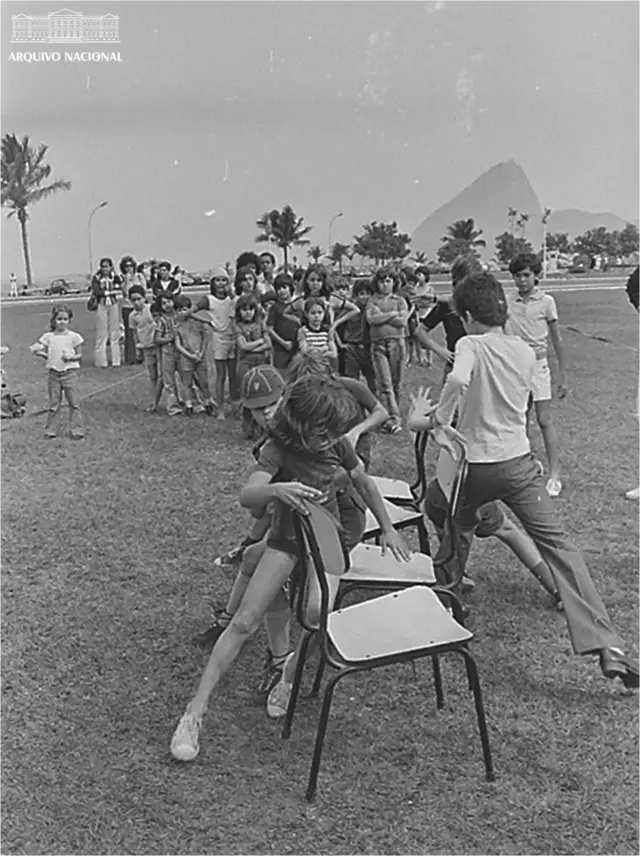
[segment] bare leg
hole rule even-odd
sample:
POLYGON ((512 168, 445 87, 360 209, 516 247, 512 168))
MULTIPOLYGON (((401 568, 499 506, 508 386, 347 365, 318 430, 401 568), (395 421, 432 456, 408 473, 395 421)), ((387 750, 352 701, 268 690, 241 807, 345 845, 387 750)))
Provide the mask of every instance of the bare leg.
POLYGON ((227 370, 227 361, 223 360, 215 360, 216 376, 215 386, 217 407, 218 407, 217 418, 221 420, 225 419, 224 408, 224 392, 227 370))
POLYGON ((551 414, 551 402, 547 400, 535 402, 536 418, 542 434, 548 461, 551 479, 558 479, 560 471, 558 445, 556 429, 551 414))

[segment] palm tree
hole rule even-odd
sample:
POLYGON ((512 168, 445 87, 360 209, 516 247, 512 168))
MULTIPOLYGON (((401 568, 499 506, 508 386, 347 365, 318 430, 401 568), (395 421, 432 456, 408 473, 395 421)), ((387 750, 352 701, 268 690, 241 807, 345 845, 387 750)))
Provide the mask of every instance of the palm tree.
POLYGON ((517 209, 512 207, 508 207, 508 215, 509 231, 513 233, 514 229, 515 220, 518 214, 517 209))
POLYGON ((418 266, 425 266, 427 263, 427 253, 420 251, 416 251, 412 259, 418 266))
POLYGON ((473 217, 456 221, 446 229, 449 234, 442 239, 443 241, 454 240, 468 243, 470 249, 478 247, 486 247, 486 241, 480 237, 483 233, 482 229, 476 230, 473 217))
POLYGON ((28 207, 60 191, 71 189, 71 182, 59 179, 49 184, 44 185, 52 170, 51 166, 45 163, 44 159, 49 147, 41 143, 36 149, 30 143, 29 136, 24 136, 20 142, 14 134, 7 134, 2 138, 1 149, 1 169, 0 173, 1 205, 10 209, 8 217, 15 215, 20 224, 27 285, 32 286, 32 276, 27 227, 28 207))
POLYGON ((256 223, 261 232, 255 239, 255 243, 272 242, 283 250, 285 272, 288 270, 288 251, 291 246, 301 246, 310 244, 309 240, 304 237, 312 230, 313 226, 305 226, 303 218, 297 216, 291 205, 287 205, 280 211, 274 209, 264 214, 256 223))
POLYGON ((324 255, 324 250, 318 245, 309 247, 307 251, 307 256, 311 258, 317 264, 322 256, 324 255))
POLYGON ((331 261, 338 264, 340 274, 342 274, 342 264, 344 258, 351 259, 352 257, 352 253, 350 245, 344 244, 339 242, 335 242, 330 249, 330 257, 331 261))

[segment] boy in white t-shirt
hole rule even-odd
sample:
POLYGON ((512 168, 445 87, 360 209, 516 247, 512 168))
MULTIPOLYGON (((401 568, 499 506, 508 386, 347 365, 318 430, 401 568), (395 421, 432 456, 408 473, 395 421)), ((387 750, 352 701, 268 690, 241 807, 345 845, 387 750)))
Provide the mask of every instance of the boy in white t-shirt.
POLYGON ((532 394, 538 424, 542 434, 550 470, 546 488, 550 496, 558 497, 562 489, 557 436, 551 413, 552 388, 551 377, 547 356, 549 337, 553 345, 557 360, 559 373, 557 378, 558 398, 563 399, 566 395, 564 352, 558 326, 558 314, 554 298, 537 287, 541 264, 535 254, 518 254, 510 263, 509 270, 513 277, 518 291, 517 297, 509 302, 505 332, 510 335, 518 336, 532 348, 536 357, 532 394))
POLYGON ((465 445, 469 467, 456 524, 465 533, 476 531, 479 522, 478 510, 495 499, 504 502, 518 518, 538 549, 552 574, 561 600, 574 652, 578 654, 598 654, 602 673, 609 678, 619 677, 627 688, 638 688, 638 668, 622 650, 622 643, 593 584, 582 555, 569 540, 560 524, 555 507, 546 490, 535 459, 531 453, 526 427, 528 399, 534 383, 536 355, 520 338, 504 333, 507 310, 507 302, 501 285, 490 273, 468 275, 456 286, 453 297, 455 308, 468 334, 456 343, 454 364, 436 406, 425 393, 416 397, 408 422, 414 430, 430 430, 436 442, 453 450, 451 420, 458 409, 457 438, 465 445))
POLYGON ((82 439, 84 435, 83 421, 78 401, 77 376, 80 365, 81 353, 80 348, 84 341, 81 335, 68 328, 73 315, 72 309, 64 305, 53 306, 50 318, 50 331, 44 334, 30 349, 35 355, 45 358, 48 375, 49 408, 45 432, 46 438, 56 438, 63 391, 69 408, 69 428, 72 439, 82 439))

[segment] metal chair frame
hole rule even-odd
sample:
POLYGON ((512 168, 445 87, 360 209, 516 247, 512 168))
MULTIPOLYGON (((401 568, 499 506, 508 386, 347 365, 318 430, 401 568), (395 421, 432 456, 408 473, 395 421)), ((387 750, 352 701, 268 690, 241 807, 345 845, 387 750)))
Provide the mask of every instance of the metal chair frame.
MULTIPOLYGON (((336 670, 337 674, 331 677, 325 688, 306 794, 307 801, 312 801, 316 793, 317 781, 328 720, 335 687, 340 680, 348 675, 405 662, 411 662, 427 656, 434 657, 434 677, 436 670, 437 655, 448 653, 459 653, 464 659, 468 683, 473 695, 487 781, 494 781, 495 777, 484 708, 477 668, 474 659, 468 650, 468 640, 430 646, 357 661, 348 660, 333 646, 328 626, 330 608, 326 569, 314 527, 312 516, 293 515, 296 535, 301 551, 301 569, 303 577, 297 600, 298 619, 303 629, 303 635, 290 699, 283 728, 282 737, 289 738, 298 697, 309 643, 315 633, 320 633, 321 649, 321 661, 336 670), (315 574, 321 592, 320 621, 318 626, 309 625, 306 615, 305 592, 311 574, 315 574)), ((448 602, 454 618, 460 624, 461 612, 460 604, 451 590, 435 586, 431 588, 443 602, 448 602)), ((343 554, 342 567, 332 569, 334 573, 343 571, 348 565, 348 557, 343 554)))

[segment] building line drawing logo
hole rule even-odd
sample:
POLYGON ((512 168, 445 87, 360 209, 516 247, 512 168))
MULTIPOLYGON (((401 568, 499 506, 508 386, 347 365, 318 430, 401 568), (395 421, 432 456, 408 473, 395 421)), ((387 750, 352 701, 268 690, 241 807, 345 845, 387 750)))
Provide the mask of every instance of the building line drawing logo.
POLYGON ((102 15, 85 15, 65 8, 59 11, 51 13, 45 16, 20 14, 12 15, 12 43, 38 43, 75 44, 104 42, 113 43, 120 43, 119 32, 119 16, 110 14, 102 15))

